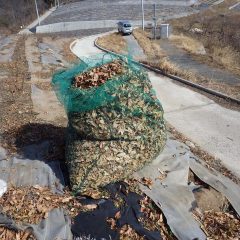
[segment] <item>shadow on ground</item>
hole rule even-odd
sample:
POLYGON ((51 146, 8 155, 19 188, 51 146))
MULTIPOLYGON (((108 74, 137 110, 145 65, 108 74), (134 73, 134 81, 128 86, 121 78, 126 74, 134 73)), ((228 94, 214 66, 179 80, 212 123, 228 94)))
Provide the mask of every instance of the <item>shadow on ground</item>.
POLYGON ((8 143, 15 146, 17 153, 22 159, 39 160, 44 162, 50 166, 53 161, 59 161, 60 165, 64 178, 65 183, 68 185, 69 181, 67 167, 65 163, 65 138, 66 128, 64 127, 55 126, 51 124, 37 123, 31 123, 24 125, 17 129, 8 133, 5 133, 3 137, 8 143), (11 138, 8 138, 10 134, 11 138))

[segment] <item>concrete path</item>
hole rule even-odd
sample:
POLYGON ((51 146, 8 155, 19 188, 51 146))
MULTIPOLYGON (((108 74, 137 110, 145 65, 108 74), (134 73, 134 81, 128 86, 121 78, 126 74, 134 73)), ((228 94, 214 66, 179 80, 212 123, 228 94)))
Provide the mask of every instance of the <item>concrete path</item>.
POLYGON ((221 69, 211 67, 192 58, 185 50, 177 48, 174 44, 167 40, 162 40, 161 39, 160 44, 161 47, 169 58, 170 61, 179 66, 183 69, 185 70, 189 70, 207 78, 212 79, 219 82, 224 83, 231 85, 233 85, 240 84, 240 77, 233 74, 229 72, 221 70, 221 69))
POLYGON ((128 47, 128 54, 133 57, 134 57, 134 59, 138 60, 146 58, 145 57, 145 55, 142 49, 139 45, 135 38, 134 39, 133 35, 128 35, 123 37, 127 43, 128 47))
POLYGON ((177 85, 171 80, 168 78, 149 72, 149 76, 158 97, 162 103, 165 111, 165 119, 180 132, 197 144, 203 149, 215 157, 220 159, 225 166, 238 176, 240 176, 240 130, 240 112, 235 111, 224 108, 217 104, 213 101, 202 95, 187 88, 177 85))
MULTIPOLYGON (((222 163, 234 173, 240 177, 240 112, 235 111, 224 108, 217 104, 215 102, 200 94, 187 88, 177 85, 169 78, 149 72, 149 76, 158 97, 162 103, 165 113, 165 119, 180 132, 197 144, 204 150, 222 161, 222 163)), ((89 56, 101 52, 94 47, 94 41, 100 34, 75 41, 71 46, 71 49, 74 54, 80 58, 89 56)))
MULTIPOLYGON (((36 114, 37 112, 37 118, 49 122, 54 122, 58 124, 62 123, 67 124, 67 119, 64 108, 60 103, 56 96, 55 92, 51 89, 52 90, 45 90, 41 89, 36 85, 43 83, 49 83, 50 86, 51 78, 49 77, 45 77, 40 74, 48 73, 51 69, 45 69, 44 66, 49 68, 54 65, 55 61, 53 57, 57 54, 52 55, 52 62, 48 62, 46 63, 42 61, 48 57, 48 60, 50 60, 48 52, 41 52, 41 48, 39 46, 37 39, 34 35, 29 35, 25 43, 25 47, 26 59, 28 63, 29 71, 31 75, 31 81, 27 82, 31 85, 31 98, 33 105, 33 109, 36 114)), ((54 49, 51 50, 54 54, 54 49)))

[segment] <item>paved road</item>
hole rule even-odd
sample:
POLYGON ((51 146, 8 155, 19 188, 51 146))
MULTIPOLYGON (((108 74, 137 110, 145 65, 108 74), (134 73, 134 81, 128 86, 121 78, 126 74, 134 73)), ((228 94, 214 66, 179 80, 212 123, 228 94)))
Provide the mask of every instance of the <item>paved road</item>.
MULTIPOLYGON (((187 88, 177 85, 169 78, 149 72, 150 79, 162 104, 165 111, 165 119, 180 132, 197 144, 203 149, 222 161, 222 163, 234 173, 240 177, 240 148, 239 150, 240 142, 240 112, 235 111, 224 108, 217 104, 213 101, 202 95, 187 88)), ((76 40, 72 48, 73 53, 80 58, 90 56, 99 52, 99 50, 94 47, 94 40, 101 35, 96 35, 77 40, 76 40)))

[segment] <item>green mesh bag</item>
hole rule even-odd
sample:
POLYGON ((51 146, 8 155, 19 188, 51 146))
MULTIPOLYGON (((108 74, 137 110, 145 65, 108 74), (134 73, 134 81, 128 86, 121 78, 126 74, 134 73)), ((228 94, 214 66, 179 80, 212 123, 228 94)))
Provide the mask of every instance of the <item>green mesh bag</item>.
POLYGON ((161 152, 165 144, 166 138, 166 131, 163 116, 163 109, 153 90, 147 75, 139 65, 126 58, 118 59, 111 55, 98 55, 90 59, 85 59, 78 65, 71 69, 57 73, 53 77, 52 83, 58 97, 65 107, 68 115, 68 133, 66 151, 66 156, 72 188, 84 191, 88 188, 96 188, 107 183, 127 177, 150 161, 161 152), (111 62, 116 60, 121 61, 124 67, 124 73, 113 77, 100 86, 84 89, 73 87, 74 76, 111 62))

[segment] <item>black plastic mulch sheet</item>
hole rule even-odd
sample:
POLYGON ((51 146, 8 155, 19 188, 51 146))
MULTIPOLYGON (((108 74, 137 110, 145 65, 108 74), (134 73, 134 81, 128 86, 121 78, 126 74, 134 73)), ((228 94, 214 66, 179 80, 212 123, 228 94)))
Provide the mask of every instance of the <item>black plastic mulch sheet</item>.
POLYGON ((108 199, 98 199, 100 200, 88 199, 80 200, 82 204, 96 204, 99 206, 96 210, 89 212, 81 212, 75 217, 74 222, 72 226, 72 232, 75 237, 88 236, 94 239, 98 240, 103 239, 110 240, 116 240, 120 238, 119 230, 123 225, 127 224, 131 226, 139 235, 144 236, 148 240, 158 240, 162 239, 160 233, 156 231, 150 231, 144 228, 138 220, 140 217, 144 217, 143 213, 140 210, 140 201, 144 197, 133 192, 128 192, 126 188, 127 184, 120 182, 107 185, 105 188, 110 194, 111 197, 108 199), (120 219, 116 220, 116 229, 111 229, 110 225, 106 219, 113 218, 118 211, 120 211, 121 215, 120 219), (117 208, 114 203, 114 199, 115 200, 125 203, 121 207, 117 208))

